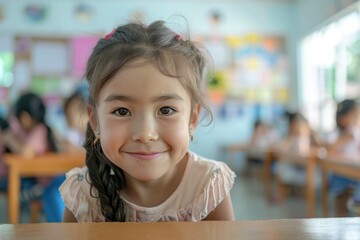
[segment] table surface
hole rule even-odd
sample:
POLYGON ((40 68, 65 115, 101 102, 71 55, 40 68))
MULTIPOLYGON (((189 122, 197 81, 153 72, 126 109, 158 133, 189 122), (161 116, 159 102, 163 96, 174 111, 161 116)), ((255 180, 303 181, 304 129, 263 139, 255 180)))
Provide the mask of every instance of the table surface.
POLYGON ((153 239, 160 240, 165 239, 169 240, 192 239, 206 240, 217 239, 225 240, 240 239, 323 239, 331 240, 332 239, 360 239, 360 218, 315 218, 313 219, 295 219, 273 220, 243 221, 219 221, 199 222, 195 223, 189 222, 140 223, 51 223, 29 224, 6 224, 0 225, 0 239, 4 240, 11 239, 16 239, 20 240, 27 239, 45 240, 50 239, 54 240, 61 239, 73 240, 78 239, 85 239, 89 240, 98 239, 104 239, 108 240, 117 239, 153 239))

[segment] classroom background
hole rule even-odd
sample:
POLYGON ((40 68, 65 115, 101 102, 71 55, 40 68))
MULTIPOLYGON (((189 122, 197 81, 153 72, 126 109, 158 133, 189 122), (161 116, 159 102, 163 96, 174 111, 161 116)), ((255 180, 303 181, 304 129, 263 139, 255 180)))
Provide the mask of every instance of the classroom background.
MULTIPOLYGON (((96 41, 118 25, 133 20, 142 20, 145 24, 161 18, 182 35, 189 31, 192 39, 202 44, 213 58, 213 73, 208 78, 209 100, 216 120, 208 126, 205 118, 196 130, 191 150, 205 157, 226 162, 239 175, 233 195, 237 219, 256 219, 304 217, 305 205, 303 197, 297 197, 285 203, 271 204, 264 199, 260 180, 241 176, 245 166, 244 154, 240 153, 233 158, 226 149, 229 145, 248 141, 252 134, 255 121, 260 120, 274 127, 280 135, 285 133, 287 125, 283 115, 289 111, 302 112, 313 129, 323 136, 335 128, 336 103, 347 98, 360 99, 360 1, 348 0, 234 0, 167 1, 163 0, 142 1, 108 0, 103 1, 87 0, 82 1, 70 0, 57 1, 33 0, 0 0, 0 117, 6 117, 13 102, 23 91, 30 90, 40 95, 45 101, 48 110, 47 121, 58 134, 65 134, 67 128, 62 103, 75 89, 84 88, 83 73, 87 59, 96 41)), ((6 222, 6 198, 0 197, 0 222, 6 222)), ((21 216, 26 223, 26 210, 21 216)))

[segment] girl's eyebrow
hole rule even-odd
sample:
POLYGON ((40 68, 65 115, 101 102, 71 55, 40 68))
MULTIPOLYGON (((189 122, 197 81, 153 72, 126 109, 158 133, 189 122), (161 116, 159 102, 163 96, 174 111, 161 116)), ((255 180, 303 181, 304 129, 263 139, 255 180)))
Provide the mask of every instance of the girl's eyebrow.
MULTIPOLYGON (((132 97, 123 95, 111 94, 104 99, 105 102, 118 101, 134 102, 136 99, 132 97)), ((182 99, 178 94, 168 94, 170 95, 165 95, 157 96, 151 99, 152 102, 156 102, 168 100, 175 100, 184 101, 183 97, 182 99)))
POLYGON ((184 101, 183 97, 182 99, 178 94, 171 94, 167 95, 163 95, 158 97, 155 97, 151 100, 154 102, 169 100, 177 100, 184 101))
POLYGON ((104 99, 104 102, 119 101, 125 101, 130 102, 135 101, 135 99, 128 96, 120 95, 112 94, 108 96, 104 99))

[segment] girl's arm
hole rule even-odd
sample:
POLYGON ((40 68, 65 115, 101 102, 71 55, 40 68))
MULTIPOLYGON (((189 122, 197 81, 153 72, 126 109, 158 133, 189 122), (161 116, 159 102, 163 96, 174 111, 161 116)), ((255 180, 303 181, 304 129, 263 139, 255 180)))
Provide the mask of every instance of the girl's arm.
POLYGON ((204 220, 204 221, 215 220, 227 220, 231 221, 235 220, 233 208, 231 199, 230 194, 215 208, 215 210, 208 215, 204 220))
POLYGON ((3 138, 3 142, 4 146, 5 146, 10 149, 10 151, 14 152, 16 153, 21 152, 22 148, 22 144, 17 138, 13 131, 10 129, 8 129, 2 132, 3 138))
POLYGON ((77 222, 77 221, 73 214, 69 209, 65 207, 63 218, 63 222, 77 222))

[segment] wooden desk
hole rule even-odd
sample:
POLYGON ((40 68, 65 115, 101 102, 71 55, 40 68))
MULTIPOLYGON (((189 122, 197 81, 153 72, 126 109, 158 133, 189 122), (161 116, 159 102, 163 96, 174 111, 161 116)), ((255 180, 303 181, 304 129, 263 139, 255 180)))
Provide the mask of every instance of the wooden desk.
POLYGON ((75 167, 80 167, 84 165, 85 159, 85 152, 79 152, 75 153, 49 153, 41 156, 37 156, 33 159, 24 159, 23 155, 15 154, 7 154, 4 156, 5 162, 8 167, 9 171, 8 176, 9 185, 8 190, 8 207, 9 205, 8 213, 9 223, 15 224, 18 223, 19 215, 19 207, 20 177, 27 177, 54 176, 66 173, 66 172, 75 167))
MULTIPOLYGON (((268 150, 263 167, 264 167, 264 183, 266 195, 269 200, 271 197, 271 185, 272 179, 271 174, 272 162, 276 161, 280 162, 285 160, 281 160, 286 158, 286 162, 296 165, 304 166, 306 173, 306 193, 305 191, 307 210, 307 217, 315 217, 316 213, 316 198, 315 194, 316 182, 316 177, 317 155, 316 151, 304 155, 288 153, 280 153, 274 150, 268 150)), ((283 187, 281 181, 277 180, 281 199, 283 196, 283 187)))
POLYGON ((322 171, 322 209, 324 217, 328 216, 328 203, 329 181, 329 173, 331 172, 337 175, 343 176, 348 178, 360 180, 360 157, 354 158, 349 158, 338 156, 331 156, 318 160, 322 171))
POLYGON ((104 239, 108 240, 129 239, 184 240, 192 239, 201 240, 209 240, 216 239, 221 240, 272 239, 280 240, 297 239, 329 240, 336 239, 360 239, 360 218, 328 218, 324 219, 294 219, 274 220, 252 221, 219 221, 199 222, 195 223, 189 222, 142 223, 50 223, 13 225, 9 224, 0 225, 0 239, 8 240, 13 239, 22 240, 26 239, 47 240, 74 240, 80 239, 93 240, 104 239))

